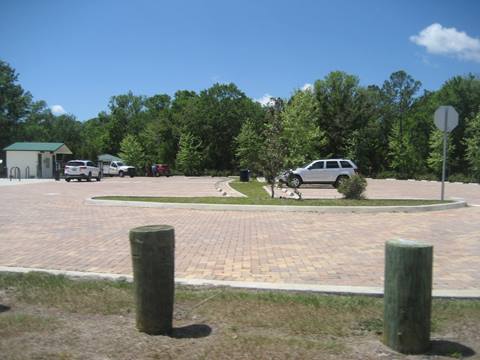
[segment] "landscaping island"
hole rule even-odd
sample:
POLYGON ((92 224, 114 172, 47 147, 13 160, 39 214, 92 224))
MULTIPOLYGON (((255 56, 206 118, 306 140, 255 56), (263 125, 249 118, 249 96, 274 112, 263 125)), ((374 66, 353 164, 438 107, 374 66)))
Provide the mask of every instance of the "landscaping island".
POLYGON ((142 196, 103 196, 93 197, 94 200, 107 200, 137 202, 170 203, 214 204, 247 205, 267 205, 290 206, 310 206, 314 207, 327 206, 410 206, 448 204, 452 201, 447 201, 420 199, 363 199, 359 200, 343 199, 305 199, 300 201, 295 199, 287 199, 271 198, 267 192, 262 187, 266 185, 255 180, 248 182, 241 182, 236 180, 228 184, 234 189, 247 196, 245 197, 164 197, 142 196))

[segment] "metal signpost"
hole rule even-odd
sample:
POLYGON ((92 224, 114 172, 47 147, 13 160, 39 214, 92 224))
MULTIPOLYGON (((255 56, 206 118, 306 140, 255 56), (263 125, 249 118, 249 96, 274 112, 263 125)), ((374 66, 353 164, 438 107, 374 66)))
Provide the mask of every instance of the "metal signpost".
POLYGON ((447 137, 448 133, 452 131, 458 124, 458 114, 456 110, 451 106, 439 106, 435 112, 434 117, 434 122, 438 129, 442 131, 444 136, 443 147, 443 154, 442 175, 441 196, 441 200, 444 201, 444 187, 446 167, 447 151, 447 137))

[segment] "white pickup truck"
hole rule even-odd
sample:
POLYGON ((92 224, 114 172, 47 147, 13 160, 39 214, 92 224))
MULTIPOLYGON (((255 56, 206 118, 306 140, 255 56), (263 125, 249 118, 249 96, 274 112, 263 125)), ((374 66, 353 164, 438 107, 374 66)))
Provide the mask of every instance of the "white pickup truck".
POLYGON ((117 176, 124 177, 122 176, 128 175, 131 177, 135 176, 135 167, 126 165, 123 162, 119 161, 113 161, 111 162, 103 165, 102 170, 103 176, 117 176))

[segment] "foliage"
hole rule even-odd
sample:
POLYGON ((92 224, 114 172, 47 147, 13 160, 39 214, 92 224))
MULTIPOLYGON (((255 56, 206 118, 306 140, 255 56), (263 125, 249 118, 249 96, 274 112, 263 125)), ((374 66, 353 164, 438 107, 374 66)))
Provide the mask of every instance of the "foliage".
POLYGON ((275 177, 278 175, 283 166, 285 150, 285 146, 282 142, 282 122, 280 116, 283 104, 280 99, 273 99, 273 105, 268 108, 265 119, 266 121, 264 131, 264 141, 260 158, 261 168, 267 182, 271 188, 271 197, 274 198, 275 177))
POLYGON ((144 163, 169 163, 173 171, 185 152, 185 139, 180 150, 181 134, 190 133, 194 138, 196 161, 194 172, 199 173, 207 168, 211 173, 236 172, 239 166, 258 172, 264 167, 266 158, 282 160, 282 167, 296 167, 310 160, 335 156, 354 160, 362 173, 373 176, 391 170, 394 177, 440 176, 442 145, 438 132, 434 129, 433 114, 438 105, 453 105, 459 113, 459 126, 449 135, 449 161, 450 173, 480 178, 478 114, 480 107, 480 78, 476 75, 455 76, 447 80, 438 91, 421 91, 421 84, 404 71, 393 72, 382 86, 362 86, 356 76, 339 71, 335 71, 316 81, 313 89, 295 91, 274 114, 280 123, 272 127, 271 108, 263 106, 249 98, 234 84, 217 84, 197 92, 186 90, 177 91, 172 97, 164 93, 151 96, 136 95, 131 92, 111 96, 106 111, 102 111, 94 118, 79 122, 72 114, 54 116, 45 101, 35 99, 18 83, 18 75, 10 65, 0 59, 0 149, 16 141, 64 142, 74 152, 73 157, 94 159, 101 153, 117 154, 127 133, 134 136, 144 152, 144 163), (279 138, 265 137, 269 131, 279 138), (273 154, 264 153, 266 148, 273 149, 273 154))
MULTIPOLYGON (((440 178, 442 174, 443 158, 443 142, 444 136, 443 132, 437 129, 434 129, 431 135, 430 142, 430 154, 427 160, 428 165, 433 172, 440 178)), ((453 162, 452 155, 454 151, 455 147, 451 140, 450 135, 447 138, 447 175, 449 172, 450 164, 453 162)))
POLYGON ((18 83, 18 75, 12 67, 4 61, 0 60, 0 145, 0 149, 2 149, 10 144, 12 140, 19 136, 19 127, 22 120, 24 120, 29 111, 32 99, 32 97, 30 93, 24 91, 22 87, 18 83))
POLYGON ((465 141, 466 145, 466 159, 468 162, 471 175, 480 183, 480 111, 469 123, 466 132, 466 137, 465 141))
POLYGON ((120 151, 119 155, 128 165, 133 166, 139 169, 143 168, 145 165, 145 155, 141 145, 135 136, 129 134, 124 137, 120 144, 120 151))
POLYGON ((256 174, 260 169, 260 163, 261 145, 263 142, 262 136, 258 132, 254 123, 249 118, 242 126, 239 135, 234 139, 237 145, 235 154, 241 169, 249 169, 256 174))
POLYGON ((308 90, 302 91, 301 90, 296 92, 285 106, 281 114, 283 129, 282 137, 286 148, 286 156, 284 162, 284 166, 288 168, 296 167, 320 156, 322 150, 326 144, 325 132, 321 130, 317 122, 318 116, 318 106, 312 91, 308 90))
POLYGON ((354 130, 359 128, 364 122, 365 113, 368 107, 364 94, 360 92, 359 81, 357 77, 340 71, 334 71, 329 74, 322 80, 317 80, 314 85, 318 111, 317 125, 325 132, 326 144, 323 149, 322 157, 343 157, 347 151, 348 145, 347 141, 354 130))
POLYGON ((352 199, 359 200, 364 198, 364 193, 366 189, 367 185, 367 181, 360 175, 354 175, 347 179, 347 178, 341 181, 338 190, 341 194, 343 194, 346 199, 352 199))
POLYGON ((413 176, 417 171, 422 170, 422 161, 419 157, 415 147, 413 146, 411 136, 404 132, 403 135, 400 130, 400 123, 393 124, 394 125, 389 144, 390 166, 402 177, 407 178, 413 176))
POLYGON ((182 171, 188 176, 196 176, 201 174, 203 169, 204 157, 202 150, 202 145, 198 138, 188 132, 182 134, 180 138, 179 151, 177 157, 177 168, 182 171))
POLYGON ((464 174, 458 173, 451 175, 448 177, 448 181, 450 182, 454 182, 469 183, 474 182, 471 176, 468 176, 464 174))

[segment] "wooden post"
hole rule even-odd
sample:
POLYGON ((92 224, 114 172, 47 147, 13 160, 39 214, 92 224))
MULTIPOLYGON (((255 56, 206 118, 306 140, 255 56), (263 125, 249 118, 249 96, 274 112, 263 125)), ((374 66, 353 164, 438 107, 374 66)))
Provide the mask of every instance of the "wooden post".
POLYGON ((399 352, 409 354, 418 354, 426 352, 430 346, 430 324, 431 314, 432 280, 433 246, 427 244, 406 240, 391 240, 386 243, 385 256, 384 312, 384 343, 391 348, 399 352))
POLYGON ((174 297, 174 227, 167 225, 141 226, 130 230, 129 238, 131 247, 136 305, 136 324, 139 331, 154 335, 169 335, 172 330, 173 307, 174 297))

